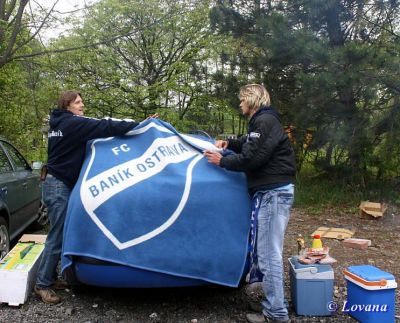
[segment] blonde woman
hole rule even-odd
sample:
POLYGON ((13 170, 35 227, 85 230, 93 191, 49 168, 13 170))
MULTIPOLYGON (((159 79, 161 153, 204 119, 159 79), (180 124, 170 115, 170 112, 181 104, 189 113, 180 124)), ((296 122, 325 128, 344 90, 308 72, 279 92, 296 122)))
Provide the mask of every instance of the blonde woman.
POLYGON ((249 127, 247 135, 238 139, 218 140, 215 145, 219 148, 229 149, 237 153, 224 156, 216 152, 207 151, 203 154, 208 158, 209 162, 232 171, 242 171, 246 173, 248 188, 253 200, 252 223, 252 242, 250 282, 262 281, 262 285, 265 297, 262 303, 262 314, 247 314, 247 320, 252 323, 273 322, 290 322, 284 296, 283 271, 283 263, 282 258, 284 237, 294 197, 295 156, 288 137, 281 125, 279 115, 270 105, 270 95, 263 85, 256 84, 249 84, 241 88, 239 96, 242 113, 249 118, 249 127))

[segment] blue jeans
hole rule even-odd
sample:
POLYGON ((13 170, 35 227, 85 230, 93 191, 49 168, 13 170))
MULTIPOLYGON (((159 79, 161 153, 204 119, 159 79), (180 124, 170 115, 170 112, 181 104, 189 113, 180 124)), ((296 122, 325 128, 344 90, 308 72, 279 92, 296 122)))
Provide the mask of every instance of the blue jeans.
POLYGON ((260 270, 263 275, 262 287, 266 298, 262 302, 263 310, 263 314, 268 317, 280 320, 289 320, 284 293, 284 286, 283 263, 282 259, 284 236, 289 219, 290 213, 294 198, 294 185, 291 184, 270 190, 262 191, 263 194, 258 215, 257 240, 257 247, 258 265, 260 270))
POLYGON ((43 185, 43 200, 47 207, 50 226, 50 231, 49 231, 46 239, 45 246, 39 266, 36 284, 39 288, 49 288, 57 278, 57 267, 60 259, 62 246, 64 223, 70 194, 71 190, 64 183, 53 176, 48 174, 43 185))

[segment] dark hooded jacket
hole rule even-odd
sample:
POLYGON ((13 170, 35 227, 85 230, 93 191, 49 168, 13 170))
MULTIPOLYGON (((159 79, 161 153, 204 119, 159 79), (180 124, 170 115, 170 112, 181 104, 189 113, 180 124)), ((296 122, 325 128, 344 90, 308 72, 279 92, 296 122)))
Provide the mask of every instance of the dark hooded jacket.
POLYGON ((262 107, 252 116, 249 122, 248 134, 238 139, 228 139, 228 149, 233 150, 236 154, 227 155, 221 159, 220 165, 228 170, 239 171, 244 171, 246 174, 249 191, 253 193, 258 190, 271 189, 294 182, 296 166, 295 165, 295 155, 289 139, 281 125, 278 113, 270 107, 262 107))
POLYGON ((108 119, 99 119, 91 118, 75 115, 69 111, 64 109, 54 109, 50 117, 50 128, 48 134, 48 164, 47 162, 48 173, 65 183, 68 187, 73 188, 78 179, 81 167, 85 156, 86 144, 91 139, 115 136, 120 136, 131 130, 139 124, 137 122, 131 121, 108 119))

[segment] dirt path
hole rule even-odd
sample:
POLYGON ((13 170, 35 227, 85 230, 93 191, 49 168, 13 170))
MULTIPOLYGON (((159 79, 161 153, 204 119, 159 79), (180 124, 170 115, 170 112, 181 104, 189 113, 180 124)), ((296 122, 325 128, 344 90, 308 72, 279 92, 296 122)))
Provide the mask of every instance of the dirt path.
MULTIPOLYGON (((371 239, 372 245, 366 250, 360 250, 344 247, 340 241, 333 239, 323 239, 324 245, 330 246, 330 255, 336 259, 337 263, 333 264, 335 278, 334 283, 335 287, 334 300, 337 304, 339 309, 331 318, 321 318, 315 319, 298 317, 293 312, 292 319, 293 322, 318 322, 322 321, 331 322, 351 322, 356 320, 351 319, 347 314, 342 312, 343 305, 347 295, 346 283, 342 272, 347 267, 353 265, 372 265, 393 274, 399 284, 400 270, 399 255, 400 251, 398 242, 400 238, 400 216, 398 208, 391 206, 388 210, 383 218, 378 220, 372 219, 364 219, 360 218, 354 208, 347 210, 331 208, 332 209, 326 209, 324 215, 310 215, 306 210, 294 210, 288 228, 285 243, 285 252, 286 258, 296 253, 296 243, 297 235, 300 234, 307 238, 306 246, 311 244, 311 233, 321 226, 332 227, 351 228, 356 232, 353 237, 358 238, 371 239)), ((396 292, 396 299, 397 309, 399 309, 400 297, 400 289, 398 288, 396 292)), ((289 278, 286 271, 286 282, 289 282, 289 278)))
MULTIPOLYGON (((54 306, 43 304, 33 294, 24 305, 14 308, 0 303, 0 322, 137 322, 204 323, 215 322, 222 323, 235 322, 239 323, 246 322, 245 314, 249 312, 249 300, 256 299, 258 294, 247 295, 244 287, 237 289, 214 287, 201 288, 138 290, 126 290, 91 288, 85 289, 83 293, 75 294, 70 290, 61 293, 64 300, 61 304, 54 306)), ((354 237, 372 239, 372 246, 365 251, 346 248, 337 240, 324 239, 324 243, 331 248, 331 256, 339 261, 334 265, 335 279, 335 300, 340 309, 331 317, 298 317, 290 306, 290 316, 293 322, 357 322, 340 310, 346 298, 346 286, 342 272, 347 266, 359 264, 371 264, 393 274, 399 283, 400 271, 399 255, 400 221, 399 209, 391 207, 384 218, 378 221, 360 219, 354 210, 327 209, 323 215, 315 216, 304 210, 294 210, 289 224, 285 241, 285 259, 297 252, 296 238, 299 233, 308 238, 318 226, 341 227, 351 227, 356 230, 354 237)), ((286 276, 285 281, 289 303, 291 305, 289 285, 288 264, 285 260, 286 276)), ((400 288, 396 292, 397 307, 399 308, 400 288)))

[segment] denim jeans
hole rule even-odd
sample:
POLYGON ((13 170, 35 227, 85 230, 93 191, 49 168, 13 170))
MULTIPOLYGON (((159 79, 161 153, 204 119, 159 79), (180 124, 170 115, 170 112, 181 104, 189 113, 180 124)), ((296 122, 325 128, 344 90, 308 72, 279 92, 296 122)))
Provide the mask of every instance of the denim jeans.
POLYGON ((53 176, 48 174, 43 185, 43 200, 47 207, 50 226, 50 230, 47 236, 38 271, 36 283, 39 288, 49 288, 57 278, 57 267, 60 259, 62 246, 64 224, 70 193, 70 188, 53 176))
POLYGON ((266 298, 262 302, 263 310, 263 314, 268 317, 280 320, 286 320, 289 318, 284 295, 284 286, 283 263, 282 259, 284 236, 289 219, 290 213, 294 198, 294 185, 291 184, 270 190, 262 191, 263 194, 258 215, 257 240, 257 247, 258 265, 260 270, 263 275, 262 287, 266 298))

